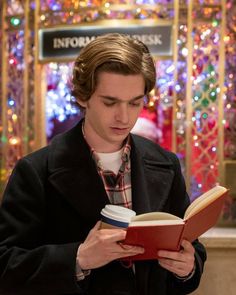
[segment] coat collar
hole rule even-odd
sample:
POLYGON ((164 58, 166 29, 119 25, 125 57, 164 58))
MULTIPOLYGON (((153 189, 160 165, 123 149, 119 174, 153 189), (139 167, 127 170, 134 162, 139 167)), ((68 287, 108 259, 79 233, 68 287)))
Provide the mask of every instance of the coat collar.
POLYGON ((63 197, 67 199, 83 218, 96 222, 100 217, 99 213, 104 206, 109 202, 102 181, 97 172, 96 166, 91 156, 89 147, 84 139, 82 132, 82 120, 76 126, 67 132, 55 137, 52 141, 49 148, 49 159, 48 163, 50 176, 49 177, 49 181, 63 197))
MULTIPOLYGON (((90 154, 90 150, 82 134, 82 120, 74 128, 63 134, 56 136, 52 141, 49 147, 49 159, 48 163, 49 171, 49 182, 75 207, 79 214, 87 218, 95 221, 99 219, 101 209, 109 202, 101 179, 97 172, 95 164, 90 154)), ((131 135, 131 167, 132 195, 133 209, 139 214, 152 211, 162 210, 167 200, 174 174, 172 167, 173 165, 164 153, 159 152, 160 148, 155 144, 138 136, 131 135)))
POLYGON ((133 207, 137 214, 140 214, 155 211, 162 211, 167 201, 174 177, 174 173, 173 164, 167 156, 166 152, 154 143, 139 136, 132 135, 131 162, 132 193, 133 207))

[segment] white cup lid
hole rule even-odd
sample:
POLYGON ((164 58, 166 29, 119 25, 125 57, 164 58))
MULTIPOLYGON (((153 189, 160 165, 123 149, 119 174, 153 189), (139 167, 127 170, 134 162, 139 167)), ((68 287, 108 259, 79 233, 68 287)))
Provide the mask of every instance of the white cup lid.
POLYGON ((102 209, 101 214, 106 217, 109 218, 114 219, 119 221, 130 222, 131 218, 136 215, 136 212, 132 210, 121 206, 115 205, 106 205, 105 208, 102 209))

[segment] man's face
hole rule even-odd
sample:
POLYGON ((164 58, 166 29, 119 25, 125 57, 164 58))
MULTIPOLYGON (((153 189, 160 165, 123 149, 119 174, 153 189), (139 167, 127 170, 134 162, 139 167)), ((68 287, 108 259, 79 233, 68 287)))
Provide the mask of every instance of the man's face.
POLYGON ((85 123, 84 127, 86 139, 90 145, 92 147, 98 152, 113 152, 119 150, 122 146, 125 139, 134 125, 143 106, 145 83, 142 75, 125 75, 113 73, 103 72, 99 73, 97 87, 88 102, 81 102, 81 105, 86 108, 85 117, 85 123))

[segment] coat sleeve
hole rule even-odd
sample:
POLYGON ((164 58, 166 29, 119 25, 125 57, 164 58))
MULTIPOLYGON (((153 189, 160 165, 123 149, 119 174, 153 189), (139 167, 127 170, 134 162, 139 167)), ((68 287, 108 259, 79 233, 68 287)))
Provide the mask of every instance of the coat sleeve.
POLYGON ((75 266, 78 243, 74 243, 55 245, 43 245, 45 227, 44 216, 45 197, 43 179, 38 170, 33 167, 32 163, 26 159, 22 159, 17 164, 11 175, 4 194, 0 210, 0 295, 56 294, 82 293, 76 282, 75 275, 75 266))
MULTIPOLYGON (((206 259, 206 251, 203 245, 197 240, 192 243, 195 249, 195 265, 196 267, 194 275, 188 280, 184 281, 177 278, 173 274, 169 273, 169 277, 168 292, 175 292, 172 294, 188 294, 194 291, 199 285, 200 281, 203 271, 204 263, 206 259)), ((186 191, 186 187, 184 179, 181 170, 180 164, 178 158, 172 153, 172 159, 174 163, 175 169, 175 176, 172 188, 170 194, 170 209, 171 213, 179 216, 183 217, 184 213, 189 205, 190 203, 189 197, 186 191)))

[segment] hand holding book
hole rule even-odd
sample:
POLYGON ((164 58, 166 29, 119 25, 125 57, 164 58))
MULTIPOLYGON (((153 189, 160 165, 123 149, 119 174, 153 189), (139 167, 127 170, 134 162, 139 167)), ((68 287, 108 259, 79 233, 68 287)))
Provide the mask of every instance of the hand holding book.
MULTIPOLYGON (((123 242, 124 244, 133 245, 144 247, 145 252, 142 254, 130 257, 131 260, 144 260, 157 258, 157 254, 158 250, 162 250, 179 251, 181 243, 184 239, 192 242, 205 232, 216 224, 222 209, 228 190, 221 186, 216 186, 203 194, 192 202, 187 209, 183 219, 171 214, 164 212, 152 212, 134 216, 133 210, 128 218, 127 225, 128 225, 126 237, 123 242)), ((117 206, 111 205, 107 205, 112 207, 112 210, 115 210, 117 206)), ((107 218, 105 222, 110 222, 107 218)), ((126 214, 122 210, 122 214, 126 214)), ((130 210, 125 208, 124 208, 126 210, 130 210)))
POLYGON ((181 244, 184 239, 192 242, 205 232, 216 224, 222 209, 228 190, 221 186, 216 186, 199 197, 190 204, 186 211, 183 219, 171 214, 163 212, 154 212, 138 215, 133 217, 127 229, 126 237, 124 243, 132 245, 138 245, 145 248, 145 253, 143 254, 132 257, 132 260, 139 260, 152 259, 157 257, 157 251, 163 249, 161 250, 179 251, 181 244))

